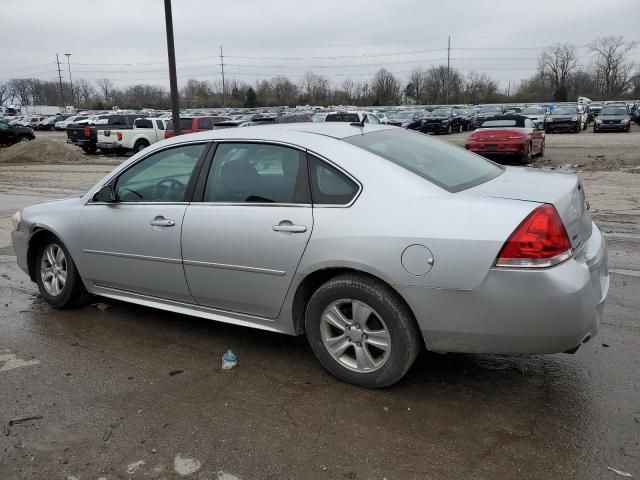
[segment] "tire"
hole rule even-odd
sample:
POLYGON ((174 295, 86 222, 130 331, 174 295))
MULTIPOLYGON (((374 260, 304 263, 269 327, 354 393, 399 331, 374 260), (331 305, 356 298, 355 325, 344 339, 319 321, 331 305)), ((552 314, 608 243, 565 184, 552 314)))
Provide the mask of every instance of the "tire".
POLYGON ((81 147, 84 152, 88 154, 95 154, 97 150, 97 146, 94 144, 86 144, 88 145, 84 145, 81 147))
POLYGON ((599 132, 598 128, 594 125, 593 129, 593 133, 599 133, 599 132))
POLYGON ((451 135, 452 131, 452 128, 450 123, 447 128, 446 133, 447 135, 451 135))
POLYGON ((460 122, 458 128, 458 133, 463 133, 463 127, 462 122, 460 122))
POLYGON ((29 136, 25 135, 18 135, 17 137, 17 141, 18 143, 22 142, 26 142, 31 140, 31 138, 29 136))
POLYGON ((626 129, 625 132, 625 133, 629 133, 630 131, 630 124, 629 124, 626 129))
POLYGON ((552 132, 550 128, 549 127, 545 127, 545 133, 547 134, 551 134, 552 132))
POLYGON ((545 140, 543 140, 541 147, 541 149, 538 155, 540 156, 538 157, 542 157, 544 156, 545 146, 545 140))
POLYGON ((411 367, 422 345, 420 333, 412 313, 396 292, 381 282, 368 276, 353 274, 346 274, 332 278, 315 291, 308 303, 305 315, 306 334, 312 350, 322 365, 331 373, 342 381, 367 388, 379 388, 388 386, 400 380, 411 367), (331 353, 326 345, 332 341, 340 350, 336 353, 331 353), (387 350, 373 346, 375 342, 388 345, 387 350), (354 316, 354 307, 364 315, 354 316), (335 325, 344 325, 340 329, 335 325), (356 356, 358 349, 361 355, 356 356), (332 317, 335 322, 329 322, 332 317))
POLYGON ((145 148, 149 146, 149 142, 148 142, 145 140, 138 140, 134 145, 133 150, 134 154, 139 152, 143 150, 145 148))
POLYGON ((38 245, 35 258, 35 273, 37 285, 41 295, 52 307, 62 309, 88 303, 90 295, 86 290, 73 261, 68 251, 62 242, 55 237, 51 235, 38 245), (52 277, 47 275, 46 269, 52 269, 52 277))
POLYGON ((521 157, 520 159, 520 163, 524 165, 532 163, 532 157, 533 159, 532 150, 532 145, 530 142, 526 144, 526 149, 524 153, 521 157))
POLYGON ((579 134, 581 131, 581 125, 578 123, 575 128, 574 130, 576 134, 579 134))

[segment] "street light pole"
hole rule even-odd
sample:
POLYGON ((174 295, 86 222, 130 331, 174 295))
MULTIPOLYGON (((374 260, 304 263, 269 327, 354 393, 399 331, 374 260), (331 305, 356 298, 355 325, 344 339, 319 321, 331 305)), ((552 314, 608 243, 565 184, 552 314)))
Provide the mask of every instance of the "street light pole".
POLYGON ((68 63, 68 67, 70 82, 71 95, 72 105, 75 101, 72 79, 70 65, 70 58, 71 54, 69 53, 68 53, 63 54, 67 57, 68 63))
POLYGON ((174 42, 171 5, 171 0, 164 0, 165 12, 167 43, 171 94, 172 114, 174 133, 176 136, 180 134, 180 123, 179 100, 177 80, 174 42))

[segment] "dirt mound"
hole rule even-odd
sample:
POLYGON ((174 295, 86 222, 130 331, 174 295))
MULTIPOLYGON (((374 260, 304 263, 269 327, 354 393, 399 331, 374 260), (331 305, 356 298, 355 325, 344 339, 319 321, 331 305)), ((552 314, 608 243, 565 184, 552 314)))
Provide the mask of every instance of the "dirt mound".
POLYGON ((37 139, 27 142, 21 142, 10 147, 0 150, 0 163, 36 163, 59 164, 68 164, 87 163, 87 157, 75 149, 71 148, 65 144, 49 139, 37 139))

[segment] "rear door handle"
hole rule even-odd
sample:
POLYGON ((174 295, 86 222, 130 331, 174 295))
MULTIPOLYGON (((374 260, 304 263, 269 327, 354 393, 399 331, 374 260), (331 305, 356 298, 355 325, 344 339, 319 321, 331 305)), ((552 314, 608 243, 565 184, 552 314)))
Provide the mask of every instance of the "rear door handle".
POLYGON ((281 224, 277 225, 274 225, 272 228, 273 231, 279 232, 298 233, 302 233, 307 231, 307 227, 303 225, 281 224))
POLYGON ((152 220, 148 223, 152 226, 168 227, 172 227, 175 226, 175 221, 170 219, 165 219, 165 218, 161 216, 157 216, 152 220))

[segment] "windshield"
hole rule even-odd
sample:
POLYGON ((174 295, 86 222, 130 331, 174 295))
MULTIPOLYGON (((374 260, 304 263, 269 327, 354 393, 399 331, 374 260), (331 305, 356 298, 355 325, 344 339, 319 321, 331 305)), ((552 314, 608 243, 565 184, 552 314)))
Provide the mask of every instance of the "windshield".
POLYGON ((522 110, 522 114, 529 115, 533 115, 544 114, 544 112, 543 108, 539 107, 527 107, 522 110))
POLYGON ((406 111, 401 111, 397 113, 396 113, 394 117, 394 119, 399 120, 404 119, 408 119, 412 118, 413 115, 412 112, 406 111))
POLYGON ((627 115, 627 109, 624 107, 617 107, 607 106, 601 109, 600 115, 627 115))
POLYGON ((458 192, 478 185, 498 176, 503 172, 503 168, 481 157, 470 153, 465 150, 447 143, 435 140, 426 135, 402 129, 394 129, 347 137, 345 141, 386 159, 451 192, 458 192))
POLYGON ((498 120, 490 120, 486 121, 481 124, 480 128, 485 128, 506 127, 518 127, 522 125, 518 125, 517 121, 512 119, 500 119, 498 120))
POLYGON ((452 111, 450 110, 452 109, 436 109, 431 112, 432 117, 433 116, 450 116, 452 111))
POLYGON ((553 112, 554 115, 560 114, 561 115, 575 115, 576 113, 576 109, 571 107, 557 107, 553 112))
POLYGON ((312 116, 312 121, 317 123, 318 122, 324 122, 325 119, 327 115, 326 113, 317 113, 312 116))
POLYGON ((499 106, 482 106, 478 109, 478 113, 493 113, 497 112, 502 113, 502 108, 499 106))
POLYGON ((325 122, 359 122, 360 120, 356 113, 333 113, 326 116, 325 122))

